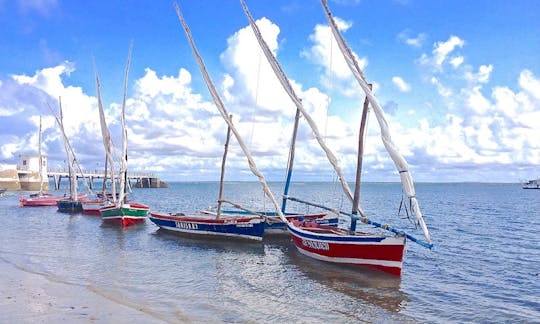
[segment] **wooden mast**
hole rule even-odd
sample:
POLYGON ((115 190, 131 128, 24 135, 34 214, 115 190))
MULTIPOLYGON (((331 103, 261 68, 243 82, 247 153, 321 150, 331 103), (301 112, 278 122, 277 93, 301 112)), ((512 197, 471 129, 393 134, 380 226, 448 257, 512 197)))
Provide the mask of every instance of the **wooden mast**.
POLYGON ((60 128, 63 135, 64 143, 65 148, 67 157, 68 168, 70 180, 69 185, 70 183, 70 196, 73 201, 77 201, 76 175, 73 169, 71 158, 69 143, 64 129, 63 122, 63 112, 61 103, 61 99, 59 96, 60 123, 59 124, 60 128))
MULTIPOLYGON (((403 190, 409 198, 412 210, 416 217, 417 223, 421 227, 427 242, 416 239, 401 231, 396 230, 384 225, 371 221, 366 217, 362 217, 362 222, 377 226, 398 234, 404 235, 421 245, 429 248, 433 247, 429 232, 424 220, 416 197, 414 185, 412 177, 409 171, 409 167, 406 161, 396 148, 389 133, 388 124, 384 115, 382 108, 374 96, 362 71, 358 65, 355 57, 340 33, 328 8, 326 0, 320 0, 330 25, 333 34, 347 64, 372 106, 381 131, 381 136, 383 143, 393 162, 399 172, 403 190)), ((359 213, 363 214, 361 209, 359 213)))
POLYGON ((108 165, 110 162, 110 172, 111 184, 112 200, 116 205, 117 195, 115 173, 114 166, 114 162, 112 158, 112 152, 113 146, 110 133, 105 118, 102 101, 101 99, 100 82, 98 74, 94 64, 96 83, 97 94, 99 115, 100 117, 100 125, 105 152, 105 167, 103 185, 103 192, 105 195, 106 187, 106 182, 108 169, 108 165))
POLYGON ((40 186, 39 195, 40 197, 43 193, 43 163, 41 146, 42 140, 42 117, 40 114, 39 127, 39 132, 38 143, 39 141, 38 151, 39 159, 38 157, 39 167, 39 174, 40 186))
POLYGON ((181 23, 183 28, 204 80, 220 114, 230 128, 248 161, 249 167, 251 171, 258 179, 265 193, 270 199, 277 213, 282 221, 288 224, 289 222, 282 213, 274 196, 267 184, 263 174, 261 173, 252 157, 251 152, 234 126, 222 101, 207 71, 203 61, 195 45, 189 28, 181 13, 180 9, 177 3, 175 1, 174 5, 177 15, 181 23))
POLYGON ((127 201, 127 188, 128 184, 127 169, 128 160, 127 149, 127 132, 125 118, 125 110, 127 91, 127 86, 129 70, 131 57, 133 49, 133 42, 131 42, 125 71, 124 83, 124 87, 122 107, 122 113, 121 117, 122 125, 122 171, 123 172, 121 182, 121 193, 122 197, 118 200, 120 204, 125 204, 127 201))
POLYGON ((294 125, 289 154, 289 158, 287 168, 286 182, 285 183, 283 196, 282 203, 282 212, 285 213, 286 207, 287 198, 289 190, 290 183, 292 175, 292 171, 294 162, 295 152, 295 146, 300 115, 300 111, 297 107, 295 118, 294 125))
POLYGON ((108 161, 107 156, 105 159, 104 174, 102 188, 102 192, 104 196, 105 200, 107 198, 106 195, 106 191, 107 187, 106 185, 107 175, 108 161))
MULTIPOLYGON (((360 192, 361 178, 363 159, 364 147, 365 129, 367 121, 367 116, 369 108, 369 101, 366 96, 363 106, 360 127, 359 132, 358 151, 357 166, 355 182, 355 186, 352 207, 352 214, 359 215, 358 209, 360 202, 360 192)), ((353 217, 351 220, 350 233, 354 234, 356 230, 357 219, 353 217)), ((372 87, 372 84, 369 84, 370 91, 372 87)))
MULTIPOLYGON (((219 218, 221 213, 221 209, 223 200, 224 179, 225 167, 226 160, 228 149, 231 133, 231 127, 229 126, 228 125, 227 130, 226 141, 224 147, 224 151, 223 155, 221 168, 220 183, 218 199, 217 214, 217 218, 219 218)), ((232 115, 229 115, 230 120, 232 121, 232 115)))

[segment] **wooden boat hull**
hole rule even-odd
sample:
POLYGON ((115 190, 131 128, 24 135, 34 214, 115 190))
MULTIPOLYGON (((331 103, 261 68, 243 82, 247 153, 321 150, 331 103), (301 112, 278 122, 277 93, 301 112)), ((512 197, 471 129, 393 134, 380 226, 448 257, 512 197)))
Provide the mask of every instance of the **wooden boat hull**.
POLYGON ((379 270, 393 275, 400 276, 401 272, 406 243, 406 237, 394 236, 390 237, 381 235, 364 234, 356 235, 350 235, 347 230, 318 225, 314 223, 304 222, 294 222, 288 225, 288 229, 292 237, 294 244, 301 253, 316 259, 329 262, 336 263, 367 267, 379 270))
POLYGON ((82 203, 83 214, 92 215, 100 216, 100 209, 112 205, 112 203, 106 200, 102 199, 97 199, 95 200, 89 200, 82 203))
POLYGON ((82 202, 78 200, 64 199, 62 199, 57 202, 58 211, 60 212, 69 213, 73 213, 82 212, 82 202))
POLYGON ((117 224, 123 227, 130 226, 139 223, 144 222, 148 214, 149 208, 148 206, 138 203, 134 203, 130 202, 122 205, 118 207, 114 205, 104 207, 100 209, 100 214, 104 222, 109 223, 117 224))
MULTIPOLYGON (((324 213, 312 214, 284 213, 288 221, 306 221, 315 222, 320 225, 337 226, 338 224, 338 216, 334 214, 328 214, 324 213)), ((278 216, 276 212, 268 212, 257 212, 260 214, 268 217, 265 223, 265 229, 264 234, 288 234, 287 226, 278 216)), ((251 213, 246 211, 236 210, 224 210, 221 214, 230 215, 254 215, 251 213)))
POLYGON ((259 216, 236 216, 224 215, 217 219, 214 215, 205 214, 185 215, 182 214, 174 215, 156 212, 151 212, 149 218, 152 222, 161 228, 171 231, 187 234, 213 236, 231 237, 245 239, 261 241, 264 233, 264 223, 259 216))
MULTIPOLYGON (((307 221, 314 222, 320 225, 333 226, 338 226, 338 216, 329 214, 305 214, 301 215, 295 214, 286 214, 285 216, 288 221, 307 221)), ((288 232, 287 225, 276 216, 268 219, 265 223, 265 234, 285 234, 288 232)))
POLYGON ((28 197, 19 197, 19 205, 22 207, 30 207, 51 206, 57 206, 57 202, 61 199, 66 198, 62 196, 55 196, 49 193, 45 193, 41 195, 37 194, 32 194, 28 197))

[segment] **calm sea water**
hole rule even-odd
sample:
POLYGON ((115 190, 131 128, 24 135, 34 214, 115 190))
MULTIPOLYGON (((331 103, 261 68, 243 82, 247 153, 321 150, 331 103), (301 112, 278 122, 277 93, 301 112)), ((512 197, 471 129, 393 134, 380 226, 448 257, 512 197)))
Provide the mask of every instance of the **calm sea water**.
MULTIPOLYGON (((307 258, 299 253, 287 237, 266 239, 261 243, 242 243, 229 240, 204 241, 163 232, 150 222, 125 229, 102 225, 100 217, 57 213, 56 207, 22 208, 16 203, 20 193, 9 193, 0 199, 0 257, 23 268, 69 284, 83 285, 114 300, 134 306, 168 322, 252 322, 341 323, 364 322, 538 322, 540 318, 540 190, 522 190, 518 184, 417 184, 417 194, 435 244, 431 251, 409 241, 401 279, 368 270, 345 269, 307 258)), ((161 211, 196 211, 215 204, 218 188, 218 183, 176 183, 167 189, 134 189, 133 198, 161 211)), ((374 220, 396 224, 407 222, 398 212, 401 195, 400 184, 366 184, 362 190, 363 207, 374 220)), ((345 209, 350 208, 339 192, 339 186, 331 183, 295 183, 291 191, 293 195, 345 209)), ((270 208, 270 202, 262 200, 263 194, 258 183, 227 183, 225 197, 254 208, 270 208)), ((291 210, 306 211, 305 207, 290 204, 291 210)), ((272 183, 273 190, 279 193, 282 184, 272 183)))

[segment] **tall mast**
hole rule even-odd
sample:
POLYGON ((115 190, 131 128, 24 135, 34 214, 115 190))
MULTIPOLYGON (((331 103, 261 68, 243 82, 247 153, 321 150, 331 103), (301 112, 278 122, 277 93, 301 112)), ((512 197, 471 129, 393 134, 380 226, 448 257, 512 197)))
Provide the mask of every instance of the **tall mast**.
MULTIPOLYGON (((352 206, 352 214, 358 214, 358 211, 360 203, 360 197, 361 177, 363 160, 364 148, 365 129, 367 121, 367 117, 369 106, 369 102, 367 97, 364 102, 362 113, 360 126, 359 133, 358 148, 357 167, 356 172, 355 187, 352 206)), ((356 218, 351 218, 350 232, 353 233, 356 231, 356 218)), ((370 90, 372 85, 370 83, 370 90)))
MULTIPOLYGON (((223 197, 224 181, 224 177, 226 160, 228 149, 231 133, 231 129, 228 125, 227 131, 226 140, 224 147, 224 151, 222 161, 220 179, 220 185, 218 199, 217 214, 217 218, 219 218, 221 213, 222 201, 223 197)), ((232 121, 232 115, 229 115, 229 117, 232 121)))
MULTIPOLYGON (((349 200, 352 202, 353 196, 348 184, 345 179, 344 175, 340 166, 338 165, 337 158, 324 141, 315 122, 303 107, 301 100, 294 91, 286 75, 282 69, 279 63, 263 38, 244 1, 245 0, 240 0, 244 11, 248 19, 254 33, 268 61, 277 77, 285 90, 298 109, 300 110, 311 128, 313 133, 319 144, 326 154, 327 158, 337 174, 344 192, 349 200)), ((358 211, 364 216, 364 211, 360 210, 358 211)))
POLYGON ((116 202, 116 185, 114 167, 114 162, 112 157, 113 151, 112 153, 113 146, 110 132, 105 119, 105 113, 103 110, 103 104, 101 100, 101 84, 99 81, 99 76, 97 70, 94 65, 95 74, 96 78, 96 85, 98 101, 99 119, 99 123, 101 130, 101 136, 103 140, 103 146, 105 149, 105 166, 103 180, 103 191, 104 195, 107 188, 107 173, 108 169, 107 164, 110 164, 111 172, 111 190, 113 198, 113 202, 116 202))
POLYGON ((75 172, 74 172, 72 163, 71 158, 70 150, 68 140, 66 135, 65 132, 63 124, 63 112, 61 102, 61 98, 59 98, 60 121, 59 124, 61 131, 63 135, 64 143, 65 148, 67 157, 68 168, 70 180, 70 193, 71 199, 76 200, 77 200, 77 189, 75 184, 76 178, 75 172))
POLYGON ((125 110, 127 91, 127 86, 130 63, 133 47, 133 41, 130 46, 126 67, 125 71, 124 86, 121 121, 122 127, 122 178, 120 184, 120 189, 121 195, 120 200, 119 198, 120 203, 126 203, 127 189, 127 183, 128 179, 127 174, 127 165, 128 161, 127 148, 127 132, 125 118, 125 110))
POLYGON ((40 186, 39 195, 42 195, 43 191, 43 163, 41 146, 42 140, 42 117, 40 114, 39 125, 39 129, 38 142, 39 144, 38 149, 38 153, 39 159, 38 157, 39 167, 39 174, 40 186))
POLYGON ((288 224, 289 222, 282 213, 274 196, 267 184, 263 174, 258 169, 249 149, 245 144, 242 138, 234 126, 216 89, 207 71, 205 66, 192 38, 190 30, 182 15, 177 3, 174 3, 175 8, 179 19, 183 27, 199 67, 209 91, 215 103, 218 110, 223 118, 230 128, 246 157, 251 171, 258 179, 266 195, 269 197, 281 220, 288 224))
POLYGON ((335 23, 335 22, 328 8, 326 0, 321 0, 322 5, 325 12, 335 39, 338 44, 346 62, 354 76, 365 93, 372 107, 378 122, 381 132, 381 137, 384 145, 395 165, 400 175, 403 190, 409 198, 412 208, 418 223, 422 229, 427 242, 431 244, 431 240, 430 235, 424 220, 417 200, 415 194, 415 190, 413 180, 407 163, 394 144, 391 138, 389 131, 388 124, 384 115, 382 108, 374 96, 363 73, 350 49, 347 45, 335 23))
POLYGON ((81 165, 80 164, 77 159, 74 151, 65 132, 62 119, 63 119, 63 115, 61 103, 61 98, 59 97, 60 118, 56 116, 54 111, 51 106, 47 103, 48 107, 56 121, 56 122, 60 129, 63 136, 64 143, 68 157, 69 168, 71 168, 70 174, 70 178, 74 177, 78 177, 73 169, 73 165, 69 162, 70 158, 70 153, 73 158, 72 163, 76 165, 83 179, 83 183, 84 183, 88 191, 91 192, 89 187, 81 165))
POLYGON ((104 170, 104 174, 102 186, 102 192, 105 197, 106 194, 106 184, 107 176, 108 160, 106 156, 105 161, 104 170))
POLYGON ((284 190, 282 202, 282 212, 285 213, 286 209, 287 198, 292 175, 292 171, 294 163, 295 151, 295 145, 296 141, 300 115, 300 111, 298 108, 296 111, 291 142, 288 161, 285 186, 284 185, 284 190))
POLYGON ((107 172, 108 168, 107 165, 110 164, 110 170, 111 186, 112 196, 113 202, 116 202, 116 184, 115 177, 114 162, 112 156, 113 145, 109 129, 106 122, 101 98, 100 83, 99 77, 97 71, 95 71, 96 84, 99 114, 100 118, 100 126, 102 134, 102 138, 105 151, 106 155, 105 162, 104 176, 103 187, 103 191, 105 194, 106 186, 107 172))

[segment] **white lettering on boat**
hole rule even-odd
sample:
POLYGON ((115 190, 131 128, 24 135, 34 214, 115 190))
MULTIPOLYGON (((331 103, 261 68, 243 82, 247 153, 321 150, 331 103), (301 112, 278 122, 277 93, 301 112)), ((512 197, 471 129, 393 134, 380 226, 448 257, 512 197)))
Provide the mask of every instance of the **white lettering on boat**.
POLYGON ((198 225, 196 223, 192 223, 178 222, 179 221, 175 222, 177 228, 193 230, 197 230, 198 229, 198 225))
POLYGON ((327 242, 311 241, 313 240, 302 239, 302 244, 307 247, 318 250, 329 250, 329 245, 327 242))

